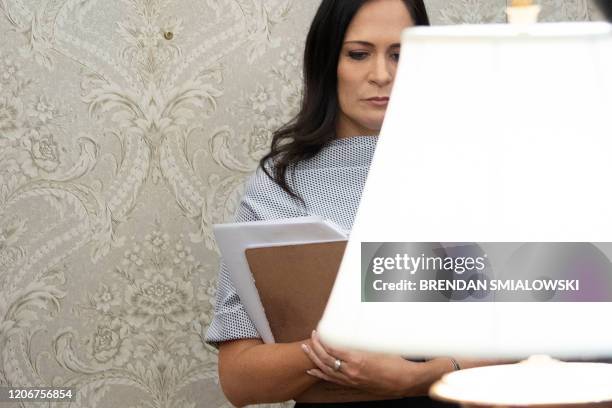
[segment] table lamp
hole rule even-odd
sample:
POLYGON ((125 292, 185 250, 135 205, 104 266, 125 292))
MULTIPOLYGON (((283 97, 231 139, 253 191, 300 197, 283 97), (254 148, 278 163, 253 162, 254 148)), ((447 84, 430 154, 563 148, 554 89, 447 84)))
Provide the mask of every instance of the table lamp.
POLYGON ((468 405, 497 406, 608 404, 612 399, 612 365, 593 363, 562 363, 537 354, 563 359, 612 357, 612 121, 612 26, 608 23, 525 23, 510 25, 415 27, 403 32, 401 56, 390 101, 372 165, 338 276, 318 330, 323 341, 335 346, 429 358, 439 356, 522 359, 537 355, 522 363, 455 371, 431 389, 434 396, 468 405))

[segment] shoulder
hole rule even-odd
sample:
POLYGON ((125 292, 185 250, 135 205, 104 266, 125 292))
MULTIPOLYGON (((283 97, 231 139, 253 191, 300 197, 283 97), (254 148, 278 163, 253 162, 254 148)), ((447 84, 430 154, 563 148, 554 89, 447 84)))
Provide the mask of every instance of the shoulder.
POLYGON ((375 136, 356 136, 339 139, 334 139, 328 142, 311 158, 300 162, 297 167, 297 171, 320 170, 355 167, 362 167, 369 168, 374 153, 376 148, 378 138, 375 136))
POLYGON ((265 194, 271 194, 276 195, 281 194, 285 191, 267 174, 273 175, 272 168, 269 164, 266 164, 267 175, 260 164, 255 171, 247 180, 245 186, 245 196, 255 196, 265 194))
POLYGON ((241 207, 248 210, 255 218, 260 220, 286 218, 295 217, 303 215, 303 210, 299 202, 284 190, 270 177, 266 174, 260 165, 255 172, 250 176, 246 183, 243 198, 241 203, 241 207))

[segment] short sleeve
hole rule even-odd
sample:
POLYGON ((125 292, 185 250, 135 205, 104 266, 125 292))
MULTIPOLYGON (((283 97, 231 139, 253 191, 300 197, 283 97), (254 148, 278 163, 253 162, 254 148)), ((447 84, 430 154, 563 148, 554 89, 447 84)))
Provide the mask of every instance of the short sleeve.
MULTIPOLYGON (((289 218, 307 215, 299 201, 290 196, 266 175, 260 166, 246 184, 245 192, 234 218, 234 222, 243 222, 289 218)), ((220 267, 217 292, 213 318, 204 340, 213 346, 218 348, 218 343, 225 341, 261 337, 247 313, 231 280, 230 272, 223 261, 220 267)))
MULTIPOLYGON (((225 263, 221 260, 218 279, 218 285, 216 294, 213 318, 206 334, 205 342, 218 349, 218 343, 226 341, 261 337, 247 313, 245 308, 240 299, 231 279, 229 270, 225 263)), ((244 197, 240 204, 234 219, 235 222, 256 221, 257 217, 249 206, 244 197)))
POLYGON ((218 349, 218 344, 225 341, 261 337, 247 313, 241 301, 231 280, 227 266, 222 262, 220 267, 217 291, 213 318, 205 337, 205 341, 218 349))

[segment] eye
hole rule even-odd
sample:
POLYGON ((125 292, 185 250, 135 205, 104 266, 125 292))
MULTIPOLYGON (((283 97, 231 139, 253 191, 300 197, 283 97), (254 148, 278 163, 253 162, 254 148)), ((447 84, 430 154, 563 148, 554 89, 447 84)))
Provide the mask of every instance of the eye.
POLYGON ((396 62, 398 62, 400 58, 400 53, 398 52, 394 53, 391 54, 391 59, 395 61, 396 62))
POLYGON ((367 58, 368 54, 367 52, 361 51, 350 51, 349 50, 348 55, 351 59, 358 60, 362 60, 366 58, 367 58))

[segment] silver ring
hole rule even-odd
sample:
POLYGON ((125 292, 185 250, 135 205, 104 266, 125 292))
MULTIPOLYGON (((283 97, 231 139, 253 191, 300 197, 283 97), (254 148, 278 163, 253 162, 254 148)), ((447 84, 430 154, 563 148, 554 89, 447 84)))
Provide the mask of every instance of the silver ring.
POLYGON ((334 371, 340 371, 342 365, 342 361, 339 359, 335 359, 334 364, 334 368, 333 366, 334 371))

